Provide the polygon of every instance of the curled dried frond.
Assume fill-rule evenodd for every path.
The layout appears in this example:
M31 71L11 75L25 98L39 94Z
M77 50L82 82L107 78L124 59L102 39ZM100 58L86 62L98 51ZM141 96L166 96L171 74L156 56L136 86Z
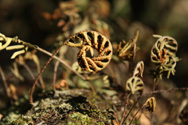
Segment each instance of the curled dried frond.
M155 112L156 105L156 101L155 97L151 97L149 98L148 98L144 104L144 108L145 106L146 108L149 112Z
M126 86L126 90L130 92L132 93L130 94L135 94L136 92L140 92L138 93L142 94L144 88L144 84L142 80L143 79L141 79L138 77L134 76L130 78L127 80Z
M155 44L160 47L160 49L164 48L166 51L167 55L174 56L175 56L178 49L178 45L177 41L173 38L169 36L162 36L164 37L160 37Z
M136 53L136 43L138 38L139 32L138 30L136 33L136 36L132 39L127 42L126 43L123 39L123 41L119 43L117 50L118 57L122 58L123 60L127 60L129 61L134 60Z
M73 28L71 27L75 27L80 23L81 23L82 20L80 15L79 14L79 10L74 1L61 1L59 7L59 12L60 10L59 16L60 14L59 18L58 27L60 27L63 32L67 32Z
M155 97L151 97L149 98L148 98L144 104L143 103L142 107L139 108L132 118L129 125L131 125L136 116L141 109L145 107L147 110L147 111L152 112L154 112L156 107L156 101Z
M151 58L152 62L156 63L157 64L165 63L167 57L172 56L176 56L176 53L178 49L178 45L177 41L173 38L168 36L164 36L163 38L162 36L160 37L159 38L153 46L151 52Z
M134 70L133 75L133 76L142 77L143 77L144 66L144 62L143 61L139 61L141 62L138 62Z
M169 72L168 73L167 78L171 77L170 76L170 74L175 74L175 69L176 63L180 60L177 56L176 58L176 53L178 49L178 45L177 41L173 38L168 36L163 36L163 37L158 35L154 35L154 37L157 37L158 39L154 45L153 46L151 52L151 61L157 65L157 69L158 69L162 70L160 71L161 73L165 71Z
M0 51L4 49L9 50L19 50L15 52L14 52L12 56L11 55L11 59L13 59L19 55L23 54L28 51L28 48L36 48L38 47L29 43L27 43L23 41L18 39L18 37L14 37L14 38L7 37L4 35L0 33ZM20 45L15 45L9 46L11 43L16 43ZM4 41L4 45L3 43Z
M112 57L112 46L110 41L103 35L95 31L84 31L76 34L75 34L68 39L64 44L67 45L71 47L81 47L81 49L77 56L78 63L80 67L81 67L83 71L94 72L100 71L101 70L105 68L109 63ZM93 49L97 50L100 53L96 56L94 55L94 51Z

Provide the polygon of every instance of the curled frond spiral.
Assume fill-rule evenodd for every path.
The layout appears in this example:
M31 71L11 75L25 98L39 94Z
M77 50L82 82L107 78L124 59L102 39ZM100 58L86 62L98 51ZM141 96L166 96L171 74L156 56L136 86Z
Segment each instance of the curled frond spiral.
M81 67L83 71L94 72L100 71L101 70L105 68L109 63L112 57L112 46L110 41L103 35L95 31L84 31L75 34L63 43L71 47L80 47L81 49L77 55L77 58L79 66ZM98 56L94 56L94 49L98 51Z

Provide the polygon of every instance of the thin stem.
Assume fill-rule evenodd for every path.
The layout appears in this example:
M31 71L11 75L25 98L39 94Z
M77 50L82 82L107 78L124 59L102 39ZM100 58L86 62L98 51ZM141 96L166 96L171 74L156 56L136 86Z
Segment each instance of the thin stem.
M8 97L10 98L11 96L10 90L7 83L4 73L0 65L0 72L3 82L5 89L6 92Z
M58 57L55 55L57 54L53 55L53 58L57 59L59 61L64 65L70 70L72 71L77 75L84 80L86 80L86 78L82 75L76 71L71 68L73 67L70 66L65 62ZM52 53L49 52L39 47L37 47L37 50L41 51L41 52L46 54L50 56L52 56ZM59 52L59 50L62 46L62 45L55 51Z
M126 116L128 102L130 94L130 93L126 96L125 101L124 110L122 115L122 119L121 120L120 125L122 125L125 120L124 121L125 117L125 114Z
M24 67L28 72L33 80L35 80L34 74L32 72L28 65L24 63L24 64L17 62ZM37 85L39 86L38 83Z
M32 71L26 63L19 63L18 61L18 64L22 65L27 71L30 75L33 80L35 80L35 77ZM45 85L41 83L42 88L45 89L42 87L46 87L42 85ZM39 86L39 84L36 85ZM39 70L38 72L40 72ZM40 82L41 82L41 81L40 80ZM37 81L37 83L38 83L38 82Z
M61 48L64 44L61 45L53 54L35 45L33 45L22 40L18 39L18 37L17 36L13 38L7 37L3 36L5 35L0 34L3 37L0 40L3 39L3 40L10 39L11 39L11 42L20 43L30 48L37 49L37 50L50 56L49 60L46 63L43 67L40 72L36 78L31 90L30 97L30 103L33 104L33 92L35 87L37 83L40 78L40 76L44 71L46 67L51 61L54 58L61 62L63 64L69 69L75 73L77 75L84 80L86 80L86 78L76 71L71 68L71 66L70 66L65 62L55 55L60 51Z
M34 75L28 65L24 63L25 64L18 63L21 65L26 69L32 78L33 79L35 79Z
M39 80L40 81L43 91L45 89L45 85L43 80L41 76L40 75Z
M134 104L131 108L128 113L125 117L123 123L122 121L122 125L123 125L126 120L133 109L136 105L140 99L142 95L140 95Z
M157 84L158 84L159 80L158 78L157 80L153 82L153 90L154 92Z
M42 77L41 75L39 78L39 80L43 90L45 89L45 85ZM40 73L41 68L40 67L40 62L38 66L36 63L38 73Z
M153 91L149 93L144 94L144 96L147 95L160 93L164 92L177 91L184 91L188 90L188 88L182 87L184 88L173 88L160 90Z
M63 44L52 54L49 52L39 47L37 47L37 51L38 50L50 56L49 60L48 60L41 70L41 71L36 78L31 90L30 97L30 104L34 105L33 104L33 95L34 89L38 80L39 80L40 76L44 71L46 67L51 61L53 58L54 58L61 62L62 63L68 68L84 80L86 80L85 77L84 77L76 71L72 69L69 65L55 55L60 51L61 47L65 44Z
M53 88L55 91L55 86L57 74L57 70L60 63L60 61L56 61L54 68L54 72L53 83ZM60 54L60 57L58 58L62 59L63 58L63 54ZM69 85L66 85L66 89L67 87Z
M30 97L30 104L33 105L33 95L34 89L36 85L38 80L39 80L40 76L44 71L47 65L50 63L54 56L55 55L57 54L59 49L57 49L49 59L46 63L41 70L41 71L36 78L31 90Z
M142 107L139 108L132 118L129 124L130 125L131 125L133 121L138 113L145 105L144 103L142 106Z
M115 113L114 112L115 118L116 120L113 121L114 125L120 125L117 114Z
M52 55L53 54L35 45L33 45L29 43L22 40L18 39L18 37L10 38L11 37L7 37L5 38L13 40L11 41L14 42L22 43L24 45L28 46L30 48L37 49L37 50L50 56L51 58ZM86 78L76 71L72 69L69 65L58 57L56 55L56 54L52 57L56 59L66 66L66 67L72 71L77 75L84 80L86 80ZM58 53L60 49L64 44L62 45L57 49L57 53Z
M38 56L35 61L33 60L35 63L37 68L37 72L40 73L41 67L40 66L40 62L38 58ZM39 80L43 90L45 89L45 86L44 81L41 75L39 79Z

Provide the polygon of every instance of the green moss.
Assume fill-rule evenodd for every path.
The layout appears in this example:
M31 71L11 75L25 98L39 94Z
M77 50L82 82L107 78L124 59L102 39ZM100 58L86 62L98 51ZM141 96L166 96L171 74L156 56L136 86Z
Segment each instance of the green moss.
M0 124L0 125L4 123L9 124L10 124L21 116L22 115L12 112L10 112L7 116L3 118L1 123Z
M13 122L12 121L12 125L33 125L34 124L34 120L33 122L32 117L28 116L24 116L22 115L21 117Z
M69 115L69 119L67 123L67 125L84 125L82 124L87 125L93 125L91 124L100 125L105 125L105 123L101 121L100 123L98 120L97 120L88 116L87 114L85 115L78 112L74 113Z
M31 124L41 124L39 123L46 124L71 124L82 125L82 124L86 125L95 124L97 125L112 124L112 122L115 118L114 117L113 111L109 110L106 106L105 108L107 109L99 109L97 105L98 101L103 102L101 98L95 94L93 94L89 91L85 90L64 90L66 91L61 91L49 92L51 91L42 92L44 95L44 97L41 96L41 100L35 101L35 106L33 107L24 114L17 115L15 118L13 114L6 115L8 116L3 119L7 118L8 119L13 119L8 123L9 122L4 122L4 123L9 124L20 125ZM49 98L46 93L51 93L50 94ZM10 116L11 118L7 117ZM94 102L96 103L91 103Z

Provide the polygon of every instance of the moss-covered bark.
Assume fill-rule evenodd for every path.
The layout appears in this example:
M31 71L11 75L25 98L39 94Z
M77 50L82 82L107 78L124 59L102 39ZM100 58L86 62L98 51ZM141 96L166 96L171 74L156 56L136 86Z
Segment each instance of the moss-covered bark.
M52 91L54 90L47 91L42 94L41 99L39 99L35 102L33 107L28 110L25 114L12 113L12 112L2 119L2 124L24 125L42 124L51 125L67 124L68 125L93 125L91 124L100 125L113 124L113 120L115 120L114 114L112 110L107 108L106 106L106 109L99 109L97 105L97 101L100 101L101 103L106 100L103 100L98 97L95 100L96 96L95 97L93 93L87 90L81 90L75 89L77 90ZM50 96L45 96L48 95Z

